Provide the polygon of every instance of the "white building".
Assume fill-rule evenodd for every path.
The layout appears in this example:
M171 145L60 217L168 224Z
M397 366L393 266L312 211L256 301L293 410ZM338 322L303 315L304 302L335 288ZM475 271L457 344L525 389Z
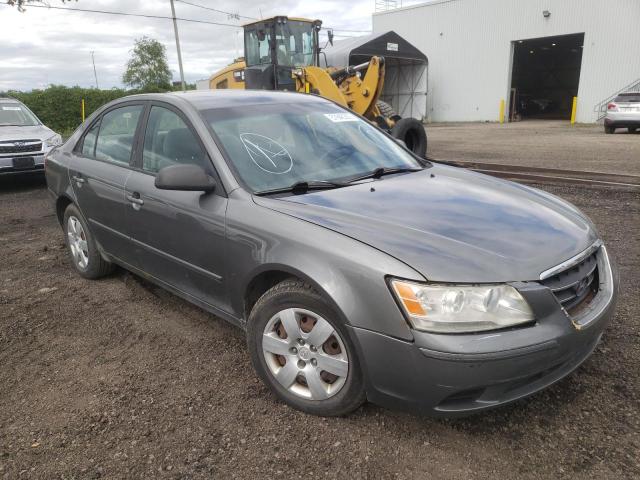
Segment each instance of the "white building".
M503 100L506 118L512 115L546 118L570 118L573 97L577 96L576 122L596 122L615 93L626 90L640 91L640 0L434 0L427 3L376 13L372 16L374 33L394 30L428 57L428 81L426 99L427 119L431 121L498 121Z

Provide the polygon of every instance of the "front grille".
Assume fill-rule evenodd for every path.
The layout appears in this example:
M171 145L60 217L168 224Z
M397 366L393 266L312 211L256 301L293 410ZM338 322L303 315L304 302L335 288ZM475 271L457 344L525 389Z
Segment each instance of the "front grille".
M6 141L0 142L0 154L12 154L19 153L40 152L42 149L42 142L37 139L33 140L13 141ZM16 146L15 142L19 143Z
M597 261L598 249L595 252L584 258L581 262L542 281L541 283L552 290L557 299L569 314L575 315L594 298L599 286Z

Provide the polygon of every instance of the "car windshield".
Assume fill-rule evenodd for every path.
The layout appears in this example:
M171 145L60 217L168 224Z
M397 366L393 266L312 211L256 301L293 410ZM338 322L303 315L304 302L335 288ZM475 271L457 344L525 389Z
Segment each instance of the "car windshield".
M201 112L225 150L234 170L254 193L289 187L298 182L325 181L343 181L370 173L379 168L396 169L411 169L422 168L418 160L377 128L359 117L333 104L316 102L257 105L206 110Z
M18 103L0 103L0 126L34 126L40 123L33 113L24 106Z
M636 94L626 94L620 95L615 98L614 102L621 103L640 103L640 92Z
M276 51L279 65L290 66L308 66L313 64L313 26L310 22L294 21L291 20L286 23L277 25L276 30Z

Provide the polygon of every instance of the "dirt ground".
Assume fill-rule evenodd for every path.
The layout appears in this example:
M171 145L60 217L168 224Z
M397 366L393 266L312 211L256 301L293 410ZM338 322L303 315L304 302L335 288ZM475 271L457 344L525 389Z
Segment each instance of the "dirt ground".
M448 160L460 160L589 171L640 175L640 129L634 134L629 134L626 129L618 129L614 135L606 135L601 125L571 125L565 121L529 120L515 123L464 123L430 124L426 126L428 138L428 153L437 159Z
M171 478L321 478L482 479L547 478L610 479L640 477L640 305L637 286L640 282L640 202L638 194L597 188L543 187L573 202L591 216L618 262L623 286L616 315L595 353L573 374L547 390L514 405L464 419L438 420L389 411L367 404L347 418L322 419L299 413L278 402L261 383L251 368L242 331L121 270L102 281L85 281L72 271L63 246L63 236L55 218L42 181L13 178L0 185L0 479ZM440 141L433 133L432 149Z

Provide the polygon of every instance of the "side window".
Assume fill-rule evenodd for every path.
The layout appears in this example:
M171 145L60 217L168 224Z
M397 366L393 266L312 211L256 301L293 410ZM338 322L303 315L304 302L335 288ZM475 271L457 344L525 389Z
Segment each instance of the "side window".
M144 106L137 105L118 108L107 113L102 118L95 147L95 158L121 164L128 165L130 161L134 137L137 125Z
M154 173L167 166L178 164L195 164L209 170L207 157L196 137L179 116L171 110L153 105L150 112L145 134L143 153L143 170Z
M85 135L83 140L82 151L82 156L93 158L95 155L95 148L97 135L100 125L100 121L97 121Z

